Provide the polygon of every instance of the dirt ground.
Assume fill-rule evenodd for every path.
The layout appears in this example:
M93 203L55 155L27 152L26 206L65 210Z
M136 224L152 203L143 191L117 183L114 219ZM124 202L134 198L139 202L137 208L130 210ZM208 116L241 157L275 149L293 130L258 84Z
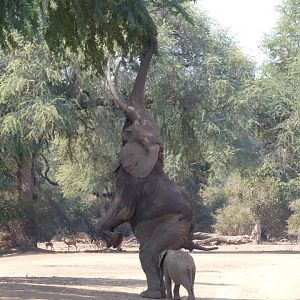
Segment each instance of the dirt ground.
M82 253L84 247L79 246L80 252L72 250L68 253L62 253L65 249L63 244L54 244L55 250L60 252L15 254L7 255L0 257L0 299L68 299L72 300L83 299L90 300L94 299L107 300L135 300L140 299L139 295L146 287L145 276L140 266L137 248L128 248L126 252L102 253ZM197 268L195 284L195 292L197 299L216 300L251 299L255 300L272 299L300 299L300 245L246 245L234 246L221 246L219 250L207 253L196 251L193 255ZM187 299L187 292L181 287L181 299ZM87 247L92 249L92 245Z

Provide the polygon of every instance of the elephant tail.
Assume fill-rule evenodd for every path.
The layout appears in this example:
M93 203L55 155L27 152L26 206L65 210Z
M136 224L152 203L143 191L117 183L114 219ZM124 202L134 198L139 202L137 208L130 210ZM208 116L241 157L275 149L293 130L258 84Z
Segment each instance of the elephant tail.
M188 249L190 251L195 250L193 249L205 251L209 251L218 249L219 248L215 246L211 247L205 247L197 244L192 241L189 241L188 245L185 245L184 248Z

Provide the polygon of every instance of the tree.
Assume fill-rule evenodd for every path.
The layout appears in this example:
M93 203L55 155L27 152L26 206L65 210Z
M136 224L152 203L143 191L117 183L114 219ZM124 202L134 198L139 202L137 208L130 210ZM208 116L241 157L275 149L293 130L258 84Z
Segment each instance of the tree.
M265 64L261 78L257 83L261 91L256 100L261 104L256 107L257 119L260 125L258 129L260 137L264 143L262 151L266 163L274 163L277 167L278 175L284 180L288 180L295 177L299 172L298 163L300 156L299 147L300 143L299 130L299 110L300 88L300 46L299 21L300 17L299 6L299 1L295 0L286 0L280 8L280 18L274 33L267 38L264 44L269 54L269 61Z
M290 203L298 198L300 194L299 185L294 183L299 182L300 137L299 133L300 127L299 111L300 95L300 66L299 21L300 17L299 4L299 0L285 0L282 4L279 10L280 16L278 23L273 33L265 39L264 45L266 50L269 55L269 59L263 67L261 76L256 84L259 92L254 99L260 104L256 106L255 111L258 123L258 136L262 142L262 146L260 150L261 160L261 164L257 171L258 181L269 176L269 181L277 182L277 188L280 192L281 203L284 203L284 213L286 220L291 212L289 206ZM285 230L285 225L281 221L282 230Z
M156 39L157 29L150 14L149 9L170 9L175 13L180 13L188 17L181 4L188 1L181 0L141 1L100 0L94 1L90 0L85 1L44 0L39 2L32 0L23 0L21 1L4 1L1 6L0 19L0 45L5 49L19 44L19 40L14 37L15 31L26 39L32 40L42 35L50 49L56 53L66 53L67 48L76 53L80 50L84 55L84 63L88 66L92 65L101 72L105 63L105 52L114 53L116 48L120 49L123 56L129 54L140 54Z
M0 148L1 162L5 170L9 170L13 177L10 182L10 191L20 199L20 204L25 212L23 223L24 235L28 237L28 244L36 244L37 232L37 224L34 213L34 207L38 206L37 199L39 181L41 181L43 176L39 167L42 153L47 148L49 143L55 136L68 137L75 136L80 122L78 107L76 99L62 93L63 86L68 86L68 93L71 89L71 85L62 74L64 70L60 62L56 62L43 43L39 46L29 43L24 43L22 48L7 55L1 54L4 62L0 79L0 133L1 143Z
M300 201L298 198L291 203L290 207L293 213L289 218L288 221L288 230L289 234L297 236L300 236Z
M256 80L246 86L242 93L243 98L247 101L252 123L253 136L256 146L250 154L253 159L253 164L246 167L239 168L242 182L246 182L251 192L247 205L251 210L253 217L261 222L265 233L273 237L279 237L284 235L286 230L286 222L290 215L292 209L295 216L290 218L294 222L297 218L296 204L289 205L296 202L299 197L299 144L300 140L299 131L299 116L300 90L299 73L300 67L299 20L299 0L288 0L283 2L280 8L280 17L274 32L268 36L264 42L265 50L269 56ZM223 180L215 180L215 185L212 181L211 190L223 189L228 180L223 178ZM214 202L220 206L229 205L228 199L221 204Z

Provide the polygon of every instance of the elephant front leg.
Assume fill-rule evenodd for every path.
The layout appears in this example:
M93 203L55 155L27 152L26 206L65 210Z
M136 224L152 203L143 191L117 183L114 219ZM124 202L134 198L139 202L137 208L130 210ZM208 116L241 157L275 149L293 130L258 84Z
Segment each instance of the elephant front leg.
M134 212L134 205L130 205L122 206L122 202L120 200L115 202L112 206L102 219L101 218L96 227L96 235L106 242L108 248L112 246L115 248L119 247L122 242L123 238L121 233L114 232L115 228L129 220L132 216Z
M118 248L121 244L123 240L123 236L121 233L113 232L105 230L101 230L101 232L97 234L100 238L106 242L107 249L108 248L112 247L114 248Z

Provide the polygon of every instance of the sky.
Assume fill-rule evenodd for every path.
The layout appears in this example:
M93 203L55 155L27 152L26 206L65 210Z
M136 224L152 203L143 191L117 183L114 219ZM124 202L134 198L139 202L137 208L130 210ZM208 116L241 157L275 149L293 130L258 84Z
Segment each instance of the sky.
M260 46L260 44L265 34L270 34L275 26L278 18L278 14L276 11L276 7L281 4L282 0L198 0L197 5L219 24L223 28L229 30L229 34L237 41L240 47L245 54L255 60L259 64L261 64L265 57L263 51Z

